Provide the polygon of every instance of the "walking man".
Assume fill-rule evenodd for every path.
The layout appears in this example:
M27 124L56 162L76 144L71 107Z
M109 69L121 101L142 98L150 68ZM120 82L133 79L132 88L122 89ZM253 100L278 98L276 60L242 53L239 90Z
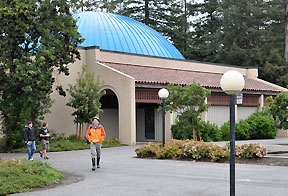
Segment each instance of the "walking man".
M29 120L26 127L25 125L24 133L24 137L25 143L27 146L28 156L28 160L33 161L33 155L36 150L35 138L35 134L32 122L30 121Z
M97 168L100 168L100 159L102 142L105 140L106 136L106 134L104 128L100 123L100 120L98 116L97 116L93 118L92 119L92 125L89 126L87 131L86 136L87 139L90 143L91 154L92 160L92 171L95 171L96 168L95 163L95 159L97 155Z
M43 121L42 127L39 134L39 139L42 146L42 148L43 150L39 152L40 154L41 159L44 155L44 159L49 159L47 155L47 150L49 149L50 145L48 138L49 138L50 134L48 132L48 123L44 122Z

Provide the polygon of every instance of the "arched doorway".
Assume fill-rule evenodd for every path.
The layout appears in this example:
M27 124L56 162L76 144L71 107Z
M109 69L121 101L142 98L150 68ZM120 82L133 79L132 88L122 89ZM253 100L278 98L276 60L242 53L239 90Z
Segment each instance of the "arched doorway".
M119 104L118 99L116 95L113 91L109 89L105 89L106 93L105 95L101 97L100 102L102 106L101 108L103 111L102 115L101 113L100 116L101 124L104 126L106 134L106 139L110 139L115 138L119 139Z

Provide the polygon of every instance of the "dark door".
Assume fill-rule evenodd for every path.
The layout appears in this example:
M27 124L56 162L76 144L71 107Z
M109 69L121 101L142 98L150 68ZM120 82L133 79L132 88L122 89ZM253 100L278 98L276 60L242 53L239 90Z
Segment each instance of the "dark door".
M154 114L154 108L145 108L145 138L148 139L155 139L155 131Z

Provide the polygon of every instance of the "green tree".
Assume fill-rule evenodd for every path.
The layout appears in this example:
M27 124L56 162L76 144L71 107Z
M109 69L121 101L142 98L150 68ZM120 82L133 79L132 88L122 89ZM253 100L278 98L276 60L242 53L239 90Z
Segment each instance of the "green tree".
M76 46L82 41L77 31L76 24L71 15L66 0L3 0L0 3L0 68L0 114L2 121L2 130L6 141L5 148L16 148L24 145L22 134L24 126L30 119L35 124L42 119L44 114L48 112L51 105L50 93L52 92L52 86L55 80L52 73L55 69L58 73L64 72L67 76L69 72L67 65L69 63L74 62L75 58L81 58Z
M191 22L190 28L191 27L193 28L191 33L192 35L190 40L189 38L189 46L188 51L186 57L187 59L203 61L210 62L214 62L218 50L221 45L221 37L222 33L221 27L223 18L222 17L220 6L220 2L217 0L205 0L201 3L190 4L188 7L188 12L195 18Z
M271 113L276 119L278 121L277 125L278 123L279 128L284 129L288 129L288 92L280 92L273 100L273 97L272 96L267 98L267 100L269 104L269 109Z
M122 10L123 8L122 9L124 2L123 0L70 0L68 1L71 6L73 12L82 11L103 11L113 13L118 11L116 10Z
M211 92L203 87L197 83L192 83L191 85L183 86L168 84L169 97L165 101L166 106L165 108L167 111L174 112L178 114L176 123L182 124L184 126L191 126L193 130L193 139L197 140L196 132L195 131L195 127L199 127L200 116L202 112L207 111L209 106L204 100L209 96ZM198 128L198 134L201 141L201 137Z
M160 33L173 43L176 48L185 56L188 46L189 30L189 26L188 17L190 16L187 8L189 4L186 0L147 0L143 1L137 0L127 0L123 2L123 9L121 9L116 13L130 17L149 26L155 30Z
M288 66L284 56L285 32L284 26L285 10L285 0L270 0L272 1L258 0L254 1L250 0L238 0L240 1L226 0L221 1L213 0L206 0L202 3L197 3L193 6L197 9L191 10L197 18L193 23L193 35L189 45L187 58L195 60L235 65L240 66L258 66L259 70L259 77L268 81L284 86L288 85L287 78L287 72Z
M71 116L75 116L74 122L76 125L76 136L78 131L78 124L80 125L79 134L79 141L81 136L81 131L83 128L83 123L90 123L92 117L98 115L102 112L101 107L100 99L105 93L105 91L99 91L102 87L99 81L99 77L97 82L94 82L94 77L95 73L87 72L87 65L83 65L81 74L78 71L78 78L75 85L69 84L69 88L67 90L71 96L69 101L66 105L71 107L75 109Z

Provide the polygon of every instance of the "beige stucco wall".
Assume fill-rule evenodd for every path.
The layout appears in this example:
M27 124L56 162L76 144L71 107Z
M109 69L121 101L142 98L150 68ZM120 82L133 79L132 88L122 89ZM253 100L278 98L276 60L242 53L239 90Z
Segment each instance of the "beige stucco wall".
M95 72L95 80L97 80L99 75L100 82L104 82L103 89L109 89L113 91L116 95L118 100L119 106L119 139L121 143L131 145L136 144L136 118L135 87L135 79L129 76L111 68L98 62L97 59L99 54L99 50L96 50L92 48L87 50L86 61L88 66L86 71Z
M61 74L57 76L57 71L55 71L55 76L56 80L53 88L54 90L52 94L51 93L51 98L55 100L55 102L52 106L51 109L51 113L45 115L44 117L44 121L48 122L49 126L49 130L52 130L57 132L58 133L63 133L67 136L71 135L76 133L76 127L74 123L73 122L74 118L71 114L74 112L73 108L66 106L66 104L69 100L69 94L66 95L66 97L60 96L58 92L55 89L57 85L62 85L64 90L68 88L68 84L75 84L78 77L78 72L82 72L82 65L87 63L86 62L86 51L82 49L79 50L79 51L81 55L81 60L77 60L75 63L67 65L69 66L69 76L65 76L64 74ZM86 131L86 126L82 132L82 136Z
M70 65L69 68L70 76L59 75L56 79L54 90L57 85L62 85L64 89L68 89L68 84L75 84L76 80L78 77L78 72L82 72L82 65L87 63L87 71L95 72L95 80L97 80L100 75L100 81L104 81L104 85L103 89L110 89L116 94L119 104L119 139L121 143L131 145L136 143L136 137L135 92L135 80L131 77L104 65L98 63L95 56L100 55L95 49L79 49L81 55L81 59ZM51 129L59 133L63 133L68 136L76 133L76 127L73 122L74 118L70 115L74 112L73 108L66 106L66 104L69 100L69 94L65 97L58 95L58 93L55 89L51 96L55 101L51 109L51 113L45 115L45 119L44 120L48 122L50 131ZM85 125L81 135L85 136L87 125Z

